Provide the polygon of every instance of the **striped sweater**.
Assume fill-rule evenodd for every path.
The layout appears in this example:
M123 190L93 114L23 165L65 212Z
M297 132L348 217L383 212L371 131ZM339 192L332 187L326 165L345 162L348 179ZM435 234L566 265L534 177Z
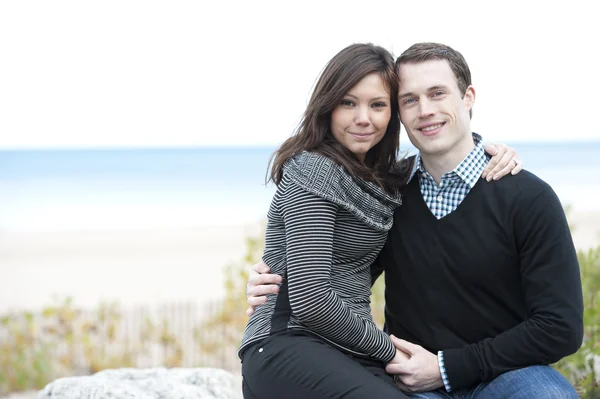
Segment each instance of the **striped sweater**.
M400 196L391 196L372 183L351 177L343 168L324 156L309 152L304 152L289 160L284 167L282 180L278 186L269 210L263 261L271 267L271 272L284 278L278 294L268 295L266 304L257 307L247 324L240 349L240 357L246 347L263 339L272 334L289 329L303 329L317 335L343 351L388 362L395 356L395 349L389 337L374 324L370 311L371 278L370 267L383 246L392 223L394 210L401 202Z

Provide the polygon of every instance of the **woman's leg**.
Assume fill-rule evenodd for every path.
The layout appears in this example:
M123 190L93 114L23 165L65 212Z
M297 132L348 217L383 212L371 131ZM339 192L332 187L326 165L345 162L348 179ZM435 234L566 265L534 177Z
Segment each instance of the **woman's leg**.
M290 332L271 336L259 344L250 347L244 352L242 368L245 399L278 399L282 398L297 399L313 398L318 399L343 398L347 399L380 398L408 398L394 386L391 378L384 373L383 367L377 370L367 363L366 367L318 338L301 332Z

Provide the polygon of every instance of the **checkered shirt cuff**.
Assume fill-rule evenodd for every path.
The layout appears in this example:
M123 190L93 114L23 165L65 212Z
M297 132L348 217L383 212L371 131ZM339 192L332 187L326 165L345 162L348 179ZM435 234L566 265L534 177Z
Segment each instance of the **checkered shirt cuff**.
M451 392L452 389L447 376L446 369L444 363L443 351L438 351L437 358L438 356L438 364L442 378L444 385L445 388L447 392Z

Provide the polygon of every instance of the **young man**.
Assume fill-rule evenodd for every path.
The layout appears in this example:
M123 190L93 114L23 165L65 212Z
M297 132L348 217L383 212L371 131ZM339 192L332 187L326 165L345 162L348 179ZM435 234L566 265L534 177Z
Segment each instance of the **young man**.
M576 393L564 377L547 365L578 350L583 336L583 309L579 267L567 222L559 200L547 184L527 171L490 183L480 177L487 161L478 135L474 141L470 126L470 116L476 98L468 66L461 54L447 46L433 43L419 43L408 48L396 61L400 81L399 102L401 120L412 142L421 152L416 158L414 175L406 188L402 206L397 209L393 228L373 270L374 280L384 270L386 282L386 326L397 347L410 355L407 361L388 365L387 372L396 375L397 386L417 398L577 398Z

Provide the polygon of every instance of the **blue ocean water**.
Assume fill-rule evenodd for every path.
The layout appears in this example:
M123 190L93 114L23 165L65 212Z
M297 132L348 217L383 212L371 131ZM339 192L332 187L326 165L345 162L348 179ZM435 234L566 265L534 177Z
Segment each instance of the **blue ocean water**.
M220 225L236 225L254 223L264 218L276 187L271 184L265 186L265 176L269 158L275 147L242 148L131 149L115 150L0 150L0 231L45 231L159 228ZM600 210L600 142L571 142L567 143L520 143L512 144L519 152L526 168L551 184L565 205L572 203L577 210ZM410 153L415 153L414 148L406 147Z

